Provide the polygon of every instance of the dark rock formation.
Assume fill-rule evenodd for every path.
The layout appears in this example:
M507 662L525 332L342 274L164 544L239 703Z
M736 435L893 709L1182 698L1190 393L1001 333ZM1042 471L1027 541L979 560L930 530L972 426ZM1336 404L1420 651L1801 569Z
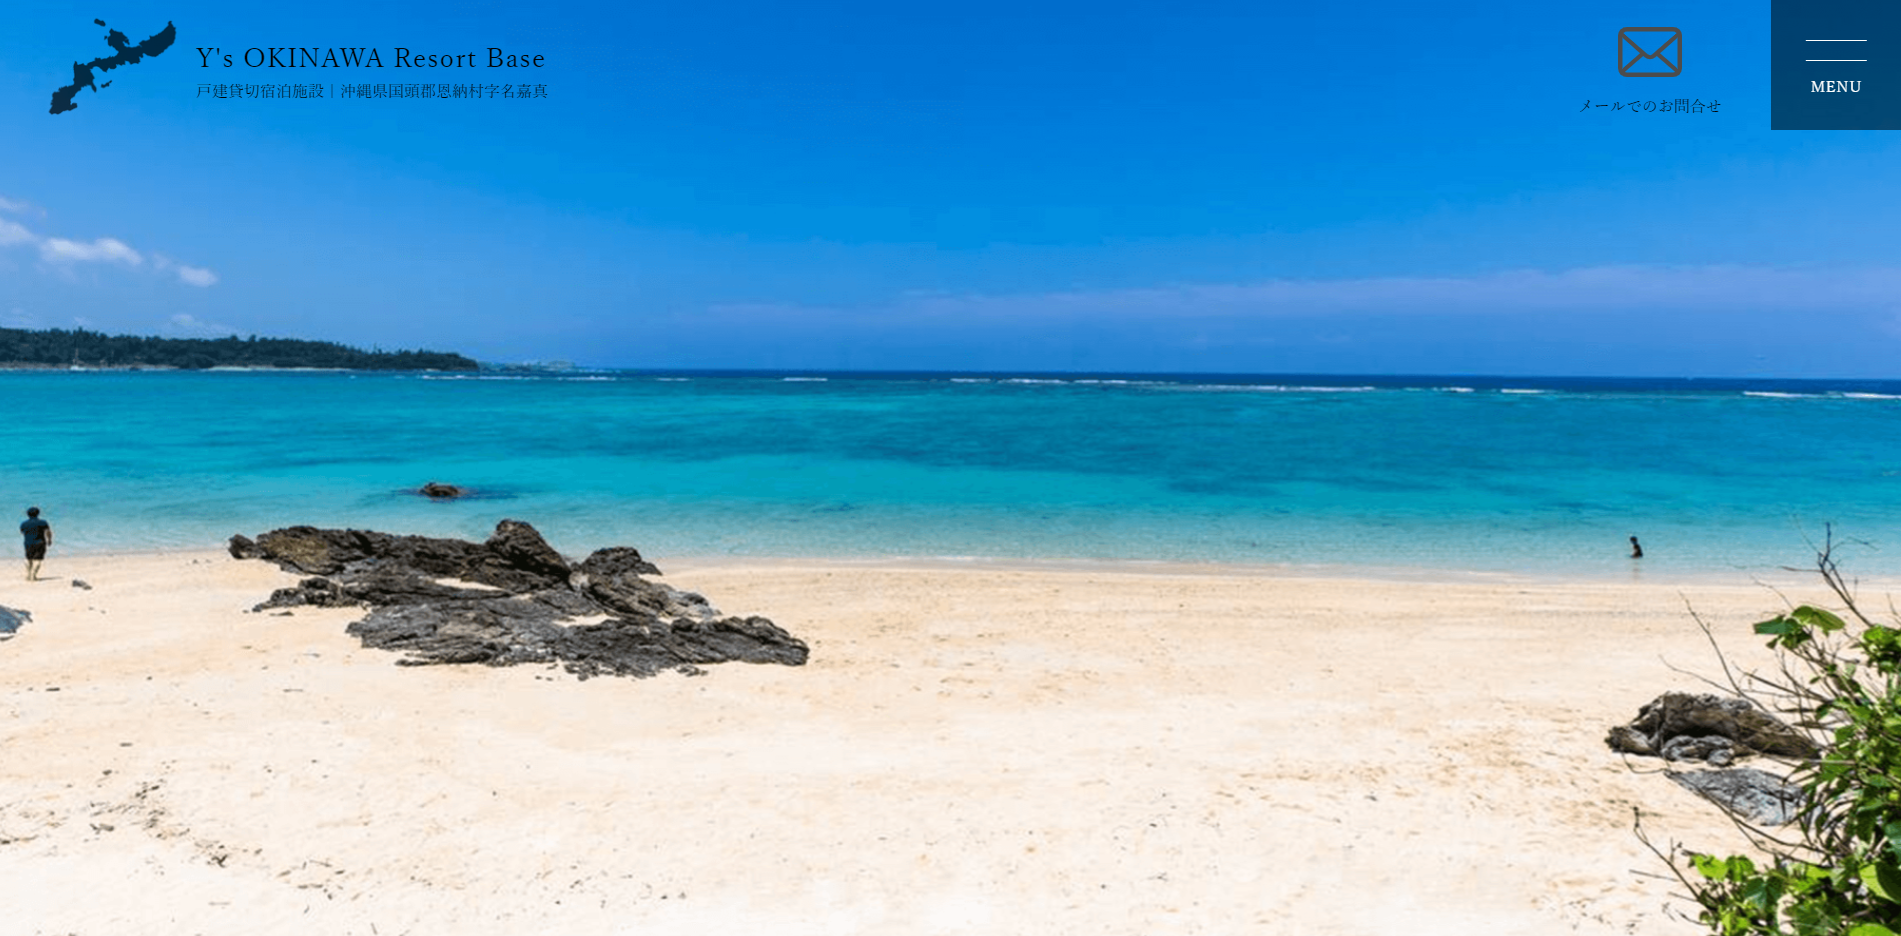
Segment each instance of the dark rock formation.
M1800 787L1772 774L1749 768L1734 768L1720 770L1672 771L1668 775L1674 782L1703 796L1737 817L1759 825L1783 825L1794 821L1800 814L1803 798Z
M602 549L573 568L527 523L504 519L485 543L360 531L292 527L261 534L256 541L234 535L229 546L233 557L264 559L312 577L274 593L256 608L367 606L368 615L347 628L367 646L406 652L403 664L480 663L491 665L556 662L583 678L603 674L643 677L671 668L698 673L698 665L730 661L803 665L809 648L764 617L722 617L702 596L641 578L659 571L628 546Z
M565 559L548 544L532 526L519 521L502 520L484 545L489 552L500 559L508 570L526 572L542 581L565 584L570 577L571 571ZM486 581L501 587L510 587L495 581Z
M1605 742L1614 750L1677 762L1703 761L1722 770L1665 771L1670 780L1705 797L1736 817L1758 825L1780 825L1793 821L1799 814L1803 799L1801 788L1774 774L1747 768L1728 768L1738 758L1759 754L1805 761L1820 756L1818 745L1806 735L1765 712L1746 699L1674 692L1666 693L1641 708L1632 724L1611 728Z
M9 639L22 626L31 619L31 612L0 606L0 640Z
M591 577L604 577L630 574L635 575L658 575L663 574L657 567L643 559L637 550L631 547L610 547L594 551L575 569Z
M1667 761L1704 761L1716 767L1726 767L1735 761L1738 754L1735 742L1730 738L1718 735L1693 736L1689 735L1679 735L1666 741L1657 754Z
M254 541L240 535L232 538L229 549L234 558L265 558L287 569L310 575L333 576L349 571L353 576L376 569L391 569L433 577L459 579L516 592L566 585L570 574L566 563L530 525L505 519L486 543L416 536L400 536L371 531L323 529L301 526L269 531Z
M1722 767L1739 757L1760 754L1806 760L1819 756L1819 748L1810 738L1743 699L1675 692L1666 693L1641 708L1637 718L1631 724L1612 728L1605 741L1613 750L1675 761L1699 759Z
M262 549L256 542L241 534L235 534L230 539L228 545L228 551L235 559L260 559L265 557Z
M612 547L595 551L576 567L572 583L597 603L616 612L641 616L682 617L703 621L716 619L721 615L702 596L650 581L640 576L662 574L659 569L642 558L637 550L630 547Z
M319 577L303 579L296 587L278 589L265 601L254 607L252 611L261 611L266 609L301 606L334 607L355 605L359 603L345 592L338 583Z
M431 481L426 483L418 489L418 493L435 500L457 499L463 496L467 493L466 489L454 485Z

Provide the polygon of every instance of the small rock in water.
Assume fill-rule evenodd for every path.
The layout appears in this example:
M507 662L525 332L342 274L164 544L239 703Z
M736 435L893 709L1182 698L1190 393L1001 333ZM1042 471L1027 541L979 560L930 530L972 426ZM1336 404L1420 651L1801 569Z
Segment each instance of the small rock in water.
M460 498L467 493L466 489L455 485L431 481L419 488L419 493L436 500Z

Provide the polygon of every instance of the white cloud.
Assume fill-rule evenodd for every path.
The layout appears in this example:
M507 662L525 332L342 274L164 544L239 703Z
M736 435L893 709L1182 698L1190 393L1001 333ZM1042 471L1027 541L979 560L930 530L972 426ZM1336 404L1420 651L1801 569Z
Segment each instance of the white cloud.
M1821 269L1734 265L1678 266L1620 265L1576 268L1556 271L1524 270L1465 277L1394 277L1336 280L1281 280L1238 286L1191 287L1176 291L1177 301L1204 308L1234 311L1505 312L1620 310L1672 308L1854 308L1901 298L1901 268Z
M72 265L84 263L117 264L133 268L146 267L146 257L123 241L110 237L102 237L86 242L39 234L19 223L0 217L0 248L23 245L36 247L42 262L72 280ZM219 283L219 277L208 268L180 264L161 254L154 253L149 268L160 274L174 273L181 284L204 288ZM21 211L32 207L0 197L0 211Z
M185 284L201 287L209 287L218 283L218 277L209 269L180 265L177 268L178 279Z
M44 210L26 202L17 201L0 197L0 211L17 214L28 215L28 214L43 218L45 214Z
M42 260L54 263L83 262L118 262L136 267L144 261L141 255L123 242L113 238L99 238L88 244L55 237L47 237L39 243Z
M37 243L38 237L22 225L0 218L0 246L9 246L22 243Z
M1634 311L1729 311L1752 310L1876 311L1901 307L1901 267L1823 268L1728 265L1680 266L1619 265L1555 270L1523 270L1454 277L1382 277L1339 279L1280 279L1238 284L1196 284L1130 289L1018 294L908 295L872 307L836 308L768 304L716 306L706 311L716 316L747 321L831 320L888 323L895 317L912 321L1041 323L1155 319L1251 319L1361 315L1461 314L1518 315L1557 313L1581 316Z

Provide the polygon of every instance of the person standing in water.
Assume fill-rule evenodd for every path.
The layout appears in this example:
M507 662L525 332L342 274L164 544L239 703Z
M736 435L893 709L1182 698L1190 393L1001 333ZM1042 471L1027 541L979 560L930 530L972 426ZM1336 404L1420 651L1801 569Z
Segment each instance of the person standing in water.
M1633 535L1628 538L1631 546L1631 553L1630 558L1635 559L1643 559L1644 553L1637 536Z
M40 518L40 509L36 506L27 508L27 519L19 526L24 539L26 565L26 577L28 581L37 581L39 569L47 551L53 540L52 528L48 522Z

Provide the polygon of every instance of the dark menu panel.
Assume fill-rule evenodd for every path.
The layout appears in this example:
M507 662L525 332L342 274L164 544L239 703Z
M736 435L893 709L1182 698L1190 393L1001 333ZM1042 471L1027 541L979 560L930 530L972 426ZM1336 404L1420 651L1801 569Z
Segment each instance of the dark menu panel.
M1772 0L1771 47L1771 120L1773 129L1811 130L1901 129L1901 4L1893 0Z

